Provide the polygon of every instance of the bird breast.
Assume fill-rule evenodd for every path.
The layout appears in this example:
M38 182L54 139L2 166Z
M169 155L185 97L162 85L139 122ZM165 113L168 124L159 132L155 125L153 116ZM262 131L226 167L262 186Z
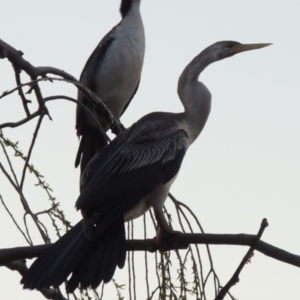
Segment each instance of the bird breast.
M167 197L171 186L175 180L177 176L177 173L170 181L163 185L160 185L155 188L150 194L142 199L132 208L127 212L125 214L124 218L125 222L133 220L141 216L147 212L151 207L156 211L162 211L162 209Z
M95 91L107 105L114 115L120 117L125 107L130 100L136 89L140 79L144 59L145 45L145 40L143 24L140 15L127 16L115 29L114 34L114 39L100 64L96 75L97 87Z

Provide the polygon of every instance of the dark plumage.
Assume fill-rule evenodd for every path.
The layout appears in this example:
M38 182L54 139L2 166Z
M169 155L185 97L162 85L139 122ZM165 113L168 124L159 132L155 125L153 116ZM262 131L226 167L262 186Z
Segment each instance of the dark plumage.
M80 77L80 82L96 94L107 106L116 117L120 117L124 112L137 91L139 85L143 64L145 48L145 41L144 30L139 8L141 0L122 0L120 8L122 19L110 32L105 35L87 61ZM77 106L76 121L77 136L81 138L75 162L75 167L81 164L81 174L85 169L86 165L99 149L107 145L107 141L81 106ZM111 127L105 116L105 112L98 108L96 109L92 108L85 95L79 91L78 94L78 101L92 109L105 132Z
M21 281L25 288L36 289L52 286L58 286L65 281L68 276L72 274L67 286L67 291L72 292L79 284L81 288L97 287L102 281L106 282L110 281L117 265L121 269L124 265L126 254L125 240L124 217L128 211L137 205L141 199L150 194L156 188L167 183L177 174L186 150L185 144L187 137L186 133L177 127L173 114L169 114L167 121L164 113L154 113L144 117L128 129L120 134L111 144L99 151L89 164L83 176L81 193L76 203L76 208L82 211L84 219L77 224L40 257L36 260Z
M246 45L229 41L222 41L214 44L204 50L189 63L180 76L178 84L178 94L184 107L184 113L165 113L159 112L146 115L128 129L124 131L113 140L111 144L97 152L88 165L82 177L81 188L81 193L76 203L76 208L81 210L84 219L76 225L39 258L33 264L21 281L25 288L33 289L60 285L72 273L71 277L67 286L67 291L72 292L78 285L83 288L90 286L97 287L102 281L107 282L111 279L117 266L123 267L126 254L124 226L124 222L139 217L152 207L160 230L156 240L159 245L162 236L176 234L169 225L163 213L163 206L171 186L178 173L185 154L188 148L197 138L203 129L209 116L211 105L211 94L202 82L198 82L199 75L209 64L241 52L265 47L270 44L250 44Z

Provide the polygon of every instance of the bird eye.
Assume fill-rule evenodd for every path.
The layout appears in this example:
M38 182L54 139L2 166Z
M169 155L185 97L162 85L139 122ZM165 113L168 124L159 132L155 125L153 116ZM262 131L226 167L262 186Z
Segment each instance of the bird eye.
M233 44L229 43L228 43L225 48L226 53L227 52L231 51Z

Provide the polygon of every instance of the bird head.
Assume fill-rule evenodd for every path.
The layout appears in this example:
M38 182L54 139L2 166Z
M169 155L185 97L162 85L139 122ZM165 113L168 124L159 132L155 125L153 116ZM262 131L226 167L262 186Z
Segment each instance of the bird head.
M247 44L243 44L238 42L232 41L222 41L216 43L209 47L211 52L215 55L215 60L220 60L225 58L230 57L238 53L245 52L243 51L248 51L258 49L271 45L271 43L267 43Z

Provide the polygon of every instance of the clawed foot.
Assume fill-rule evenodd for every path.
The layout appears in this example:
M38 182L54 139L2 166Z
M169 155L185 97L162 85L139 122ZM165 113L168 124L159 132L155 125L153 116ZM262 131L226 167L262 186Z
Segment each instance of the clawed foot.
M189 244L185 243L179 241L177 237L183 234L182 232L173 230L167 232L160 229L158 230L157 236L153 238L155 244L160 252L163 252L176 249L184 249L188 248Z

